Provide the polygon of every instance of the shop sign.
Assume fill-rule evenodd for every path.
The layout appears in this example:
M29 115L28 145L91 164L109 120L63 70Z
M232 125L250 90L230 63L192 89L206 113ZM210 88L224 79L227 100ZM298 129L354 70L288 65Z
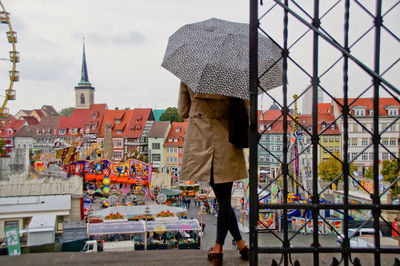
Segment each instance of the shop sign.
M18 227L13 227L5 229L6 240L8 249L8 254L11 255L20 255L21 253L21 249L19 233Z

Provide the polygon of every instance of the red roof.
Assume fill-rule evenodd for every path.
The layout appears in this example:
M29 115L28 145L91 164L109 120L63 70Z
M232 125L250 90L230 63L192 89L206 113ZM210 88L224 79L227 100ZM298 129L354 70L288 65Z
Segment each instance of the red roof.
M352 116L353 115L354 115L353 107L359 106L363 106L366 108L367 116L369 110L373 110L373 98L359 98L357 99L353 98L349 98L347 103L351 104L350 108ZM400 106L399 102L395 100L397 99L391 98L379 98L379 115L384 116L388 115L386 108L388 106ZM344 102L343 98L336 98L337 101L341 104L345 103ZM339 110L341 111L343 109L338 105Z
M71 135L69 131L69 129L84 129L85 120L89 111L89 109L74 109L72 115L68 117L61 116L57 126L57 135L59 135L59 129L65 129L67 130L65 134L63 135L67 136Z
M26 123L26 121L24 120L12 120L1 127L0 132L0 138L13 138L17 133Z
M331 113L331 103L318 103L318 113Z
M124 137L129 138L140 138L142 135L145 126L152 112L152 108L136 108L133 110L133 114L129 124L126 130Z
M104 115L98 135L100 137L104 137L104 128L107 122L109 122L112 126L112 135L113 137L117 136L121 136L122 137L126 133L127 129L126 125L130 122L133 112L133 110L105 110ZM117 131L122 131L121 133L117 133Z
M35 117L31 116L25 116L21 117L29 124L27 125L38 125L39 123L39 122Z
M94 133L98 134L100 132L101 126L104 116L106 110L108 109L106 104L91 104L83 127L85 129L85 133L88 129L90 133Z
M281 110L268 110L264 112L264 120L273 121L280 116L281 116L282 112Z
M171 127L166 140L164 144L165 147L183 147L184 136L185 134L188 123L187 121L183 122L172 122Z

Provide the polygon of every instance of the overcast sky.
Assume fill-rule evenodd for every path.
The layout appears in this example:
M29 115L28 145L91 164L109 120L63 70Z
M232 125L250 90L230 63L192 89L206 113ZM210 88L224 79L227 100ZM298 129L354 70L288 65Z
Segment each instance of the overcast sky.
M82 53L82 38L85 37L87 66L90 81L95 88L95 103L108 103L109 108L127 108L147 107L158 109L176 105L179 80L160 66L168 41L168 37L185 24L201 21L212 17L239 22L248 22L249 16L248 0L108 0L1 0L7 11L11 13L11 22L18 35L17 49L21 54L21 61L17 66L21 77L14 87L17 92L17 100L9 103L10 113L15 114L18 110L39 108L45 104L53 105L57 110L75 105L75 95L74 88L80 80ZM311 40L313 35L309 34L293 48L292 55L312 71L311 64L312 57ZM282 10L276 9L262 21L262 25L280 44L282 39L281 16ZM343 15L341 2L340 8L324 19L325 23L332 25L331 30L342 42ZM352 16L357 19L359 24L352 28L354 35L353 40L372 25L371 19L366 15L361 15L360 9L355 6ZM365 56L365 62L372 66L373 42L373 31L364 40L364 47L354 48L354 53L358 56ZM385 33L385 40L390 39L383 46L388 52L381 57L388 61L397 59L400 54L399 44ZM400 37L400 4L384 19L393 32ZM304 89L310 81L297 70L290 73L292 93ZM355 70L352 81L360 87L354 90L360 91L370 84L370 78ZM321 63L321 72L341 54L321 48L321 61L326 58L328 63ZM11 64L0 60L0 81L4 89L8 86L8 70ZM0 38L1 58L7 57L10 47L5 38L6 26L0 25L2 29ZM325 85L335 86L331 90L341 90L341 78L335 77L332 70L332 77L326 76ZM394 85L399 86L399 67L395 67L387 77ZM291 31L292 42L305 31L305 27L299 25ZM321 13L333 4L337 0L323 0ZM394 0L385 0L384 10L393 5ZM269 1L265 0L261 12L270 6ZM280 98L280 92L278 88L271 93ZM342 64L338 64L338 70L342 69Z

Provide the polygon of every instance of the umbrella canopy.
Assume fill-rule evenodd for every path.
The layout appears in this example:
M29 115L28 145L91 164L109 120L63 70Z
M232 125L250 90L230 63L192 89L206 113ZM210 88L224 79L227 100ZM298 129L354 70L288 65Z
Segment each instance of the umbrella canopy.
M223 95L245 99L249 99L249 24L231 22L212 18L204 21L183 26L170 37L162 65L165 68L176 76L192 89L195 93ZM259 33L258 48L259 76L268 70L260 79L260 85L263 89L268 90L282 85L282 66L281 59L277 64L273 64L281 58L281 49L272 41Z

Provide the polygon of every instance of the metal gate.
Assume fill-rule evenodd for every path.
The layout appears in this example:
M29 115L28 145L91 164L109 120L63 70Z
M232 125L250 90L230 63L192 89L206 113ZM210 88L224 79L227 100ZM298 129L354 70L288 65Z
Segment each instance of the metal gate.
M332 254L331 265L362 265L361 253L373 254L374 265L380 265L383 254L400 254L400 248L383 246L381 233L383 225L398 233L383 213L398 211L400 206L381 200L390 197L398 183L400 118L399 114L400 100L400 51L400 1L390 0L381 1L339 0L310 1L290 0L250 0L250 159L250 218L249 222L251 255L250 265L258 265L260 253L278 254L279 258L271 262L276 265L301 265L292 256L297 253L311 254L313 265L319 265L322 254ZM260 75L258 69L258 40L260 34L274 40L282 48L282 56L275 64L281 64L283 72L283 87L268 91L259 86L258 79L268 71ZM319 169L322 155L329 155L331 160L339 162L341 171L336 177L320 185ZM266 182L259 183L258 178L260 150L265 156L280 165L276 175L272 176L269 168ZM262 139L273 127L279 127L282 145L279 157ZM353 237L370 222L374 240L366 247L358 247L351 244ZM393 164L397 163L397 174L387 187L382 186L382 160L391 159ZM340 130L340 153L323 144L323 138L329 130L336 127ZM269 228L259 217L262 210L275 211L281 225L281 233ZM319 116L319 99L323 95L335 112L331 120L323 125ZM272 185L281 189L281 201L260 203L260 191L271 191ZM258 110L266 102L270 102L281 111L280 115L271 119L262 117ZM306 155L310 158L309 171L310 175L301 177L308 182L301 182L294 166L296 160L308 160ZM321 224L340 240L340 245L322 245ZM321 201L327 192L337 193L330 188L337 183L341 189L341 200L327 204ZM369 161L369 167L360 164L358 170L363 172L370 168L371 187L367 188L365 183L361 182L355 164ZM363 211L368 214L361 224L349 231L351 213ZM291 224L290 215L295 209L304 214L304 223L297 228ZM341 227L336 229L325 215L326 211L340 213ZM370 197L360 205L350 200L355 185L359 192ZM309 108L309 120L299 118L294 108L298 101L304 103L303 113ZM304 148L293 155L291 145L300 139L294 129L301 133ZM275 245L260 246L260 239L267 235ZM309 231L309 242L294 244L297 237L308 238L303 233ZM359 108L362 99L370 100L370 108ZM295 194L304 199L292 203L290 196ZM397 134L397 138L384 138L389 134ZM268 120L264 126L260 127L260 120ZM390 99L391 105L387 106L383 99ZM261 235L261 229L269 233ZM358 141L355 132L360 132ZM351 152L359 146L358 152Z

